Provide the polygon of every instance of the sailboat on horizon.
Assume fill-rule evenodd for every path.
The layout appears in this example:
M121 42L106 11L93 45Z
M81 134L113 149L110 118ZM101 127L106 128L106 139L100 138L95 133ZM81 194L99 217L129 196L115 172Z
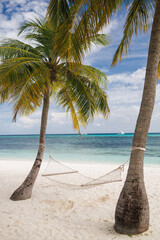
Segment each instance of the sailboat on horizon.
M120 134L123 134L121 135L125 134L124 131L123 132L121 129Z

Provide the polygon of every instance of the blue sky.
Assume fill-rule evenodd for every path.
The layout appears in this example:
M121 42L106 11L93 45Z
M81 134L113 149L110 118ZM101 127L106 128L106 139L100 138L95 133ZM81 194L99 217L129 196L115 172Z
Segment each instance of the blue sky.
M93 46L92 51L85 56L84 63L96 67L105 72L108 76L108 89L107 91L109 99L110 115L108 119L104 120L102 116L96 116L94 121L88 125L86 129L81 128L81 133L103 133L119 132L122 130L125 132L133 132L135 127L140 105L143 88L148 48L150 33L141 35L132 39L131 50L130 54L125 58L115 68L110 68L113 55L122 37L123 25L125 16L124 13L115 16L109 25L103 29L104 33L109 34L111 41L110 45L106 48L102 47L98 48ZM17 34L19 25L26 20L33 19L38 15L45 15L49 0L1 0L0 5L0 40L5 37L13 38L17 38ZM6 104L0 105L0 134L30 134L28 133L38 134L40 126L41 108L37 109L33 114L27 117L23 116L18 116L16 123L12 123L12 108ZM69 115L57 108L52 101L50 108L47 133L74 133L71 120ZM157 94L155 106L150 129L150 132L160 132L159 121L160 123L160 96L159 85L157 85ZM20 40L24 40L21 36Z

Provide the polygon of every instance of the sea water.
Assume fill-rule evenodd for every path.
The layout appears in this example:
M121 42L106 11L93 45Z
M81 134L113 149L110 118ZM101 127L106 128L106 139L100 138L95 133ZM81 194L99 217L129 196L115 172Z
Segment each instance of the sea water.
M84 162L111 163L123 163L129 159L130 155L133 137L133 134L94 134L84 135L80 136L75 134L61 135L53 135L49 134L51 135L46 135L46 148L44 156L44 160L48 160L50 154L54 158L60 161L75 162L79 162L86 163ZM14 135L8 136L0 136L0 160L18 160L22 161L25 160L29 160L34 161L37 152L39 139L39 135ZM160 133L155 133L153 134L149 134L146 148L145 157L145 164L153 164L160 165Z

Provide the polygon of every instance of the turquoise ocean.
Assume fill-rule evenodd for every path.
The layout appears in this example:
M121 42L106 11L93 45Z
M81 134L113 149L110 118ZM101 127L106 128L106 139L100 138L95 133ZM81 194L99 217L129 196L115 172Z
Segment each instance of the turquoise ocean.
M129 159L131 149L133 134L92 134L84 135L80 136L75 134L62 135L58 135L52 134L46 135L46 148L44 158L45 162L49 157L51 155L56 159L60 161L75 162L79 162L86 163L84 162L111 163L122 163ZM4 135L0 137L0 160L18 160L22 161L27 160L34 161L37 152L39 139L39 135ZM148 138L145 156L145 164L152 164L160 165L160 133L149 133Z

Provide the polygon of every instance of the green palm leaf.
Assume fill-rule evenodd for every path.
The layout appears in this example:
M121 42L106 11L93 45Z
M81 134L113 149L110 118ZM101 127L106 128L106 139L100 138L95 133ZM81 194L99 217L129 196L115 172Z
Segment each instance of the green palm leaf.
M40 57L40 53L34 48L32 46L15 39L3 39L5 40L1 41L0 48L0 56L2 60L5 59L9 59L11 58L20 56L21 57L30 57L35 58Z
M150 19L151 20L153 16L154 11L156 2L156 0L134 0L130 7L129 8L128 13L124 27L123 36L123 37L114 55L112 63L112 66L116 65L116 63L122 59L123 55L127 54L131 40L132 37L135 33L136 35L139 33L148 31L151 23L152 22L148 20Z

